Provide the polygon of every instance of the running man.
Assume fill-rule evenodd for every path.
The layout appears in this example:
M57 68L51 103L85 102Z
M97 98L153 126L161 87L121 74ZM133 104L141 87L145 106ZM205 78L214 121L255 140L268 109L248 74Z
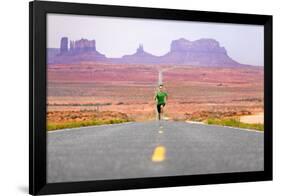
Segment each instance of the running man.
M156 93L155 94L154 100L156 101L158 115L158 119L161 120L161 118L163 115L163 109L165 106L167 101L168 95L167 93L163 91L163 84L160 84Z

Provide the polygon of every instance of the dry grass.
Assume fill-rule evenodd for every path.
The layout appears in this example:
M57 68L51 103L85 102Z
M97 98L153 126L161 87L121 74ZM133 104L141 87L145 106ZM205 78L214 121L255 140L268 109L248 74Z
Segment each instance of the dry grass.
M218 119L213 119L211 118L207 120L207 124L212 124L225 126L236 127L240 128L251 129L260 131L264 131L264 125L262 124L253 124L245 123L241 122L238 118L234 118Z
M47 131L54 130L68 128L73 128L78 127L89 126L107 124L113 124L127 122L131 121L131 119L125 114L118 112L113 112L109 111L105 112L101 112L90 110L83 110L79 111L58 111L48 112L47 115Z

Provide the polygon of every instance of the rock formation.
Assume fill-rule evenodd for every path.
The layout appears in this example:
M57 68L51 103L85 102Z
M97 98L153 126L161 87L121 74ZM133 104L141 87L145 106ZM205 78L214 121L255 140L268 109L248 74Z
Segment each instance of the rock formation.
M68 52L68 38L67 37L63 37L62 39L61 37L60 48L60 54L64 54Z
M135 53L130 55L125 55L120 58L106 58L106 56L100 53L96 49L96 44L95 40L79 39L81 40L70 41L69 48L68 50L68 38L64 36L61 40L60 54L54 55L54 49L48 51L51 53L48 56L48 64L61 63L75 63L83 61L95 61L114 64L122 63L125 64L163 64L184 65L207 66L243 66L229 57L225 48L220 46L219 42L213 39L202 39L191 41L182 38L172 41L170 47L170 51L162 56L156 56L145 51L142 44L140 44Z
M81 52L96 51L96 45L95 40L79 39L81 40L71 41L70 42L70 52L77 53Z
M165 63L169 63L191 65L217 66L236 66L241 64L231 59L227 54L225 48L220 46L219 42L213 39L201 39L194 41L190 41L182 38L177 40L172 41L170 50L168 53L161 57L161 62Z
M70 48L68 50L68 39L67 37L63 37L62 39L61 37L60 53L55 55L52 52L52 55L48 55L48 64L62 64L66 63L71 64L84 61L105 61L106 59L105 55L102 54L97 51L96 50L96 44L95 40L91 40L83 39L72 41L71 40L69 44ZM48 50L49 53L51 53L51 50ZM52 51L54 51L53 48Z
M135 63L140 64L150 64L157 63L158 61L158 57L144 51L143 46L144 45L140 44L135 53L131 55L124 55L120 60L122 63L135 64Z

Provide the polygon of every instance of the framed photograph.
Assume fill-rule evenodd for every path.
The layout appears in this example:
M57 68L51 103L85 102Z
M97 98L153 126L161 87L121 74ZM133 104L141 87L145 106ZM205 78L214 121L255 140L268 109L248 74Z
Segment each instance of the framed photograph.
M35 1L29 3L30 13L30 137L30 169L29 194L54 194L114 190L195 185L272 180L272 16L262 15L133 7L53 2Z

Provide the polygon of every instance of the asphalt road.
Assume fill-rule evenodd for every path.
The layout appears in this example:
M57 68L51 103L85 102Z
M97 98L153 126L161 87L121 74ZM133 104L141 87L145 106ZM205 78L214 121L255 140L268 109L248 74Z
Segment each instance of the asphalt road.
M49 183L54 182L63 182L93 180L133 178L147 177L185 175L232 172L253 171L259 171L263 170L264 164L263 156L264 158L263 144L264 137L263 133L224 127L168 121L155 122L135 123L131 123L91 127L77 128L69 130L63 130L48 132L47 139L47 180Z

